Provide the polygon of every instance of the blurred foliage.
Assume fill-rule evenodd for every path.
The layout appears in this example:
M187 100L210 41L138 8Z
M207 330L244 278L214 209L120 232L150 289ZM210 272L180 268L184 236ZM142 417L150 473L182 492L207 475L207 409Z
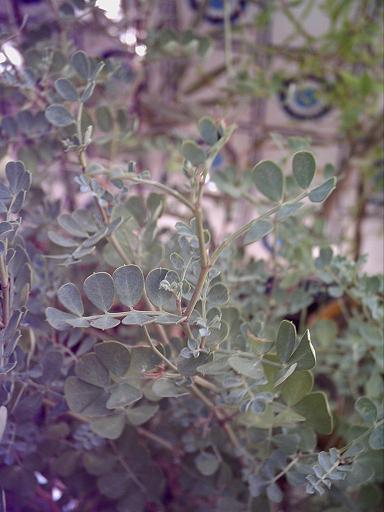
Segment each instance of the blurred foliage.
M383 276L363 274L364 255L351 259L348 251L327 241L326 222L318 216L319 207L345 191L343 184L353 162L359 162L360 201L380 189L381 92L382 80L380 36L382 7L375 1L184 2L188 25L170 26L171 13L181 16L181 2L164 3L164 13L152 2L122 3L123 16L111 22L91 0L11 2L6 23L1 22L0 104L1 148L5 171L0 186L0 270L1 292L0 357L0 509L11 511L196 511L239 512L265 510L372 511L381 509L383 472ZM279 98L284 109L297 117L297 136L271 135L283 158L278 162L254 159L255 146L271 137L242 124L241 111L266 98ZM333 114L338 143L348 148L341 166L317 165L304 124L308 105L313 119ZM293 29L281 45L250 39L266 30L278 15ZM215 215L222 210L231 222L247 204L251 221L216 233ZM318 8L329 22L321 37L307 33L305 21ZM248 247L258 242L268 258L252 258ZM251 137L245 165L240 157L244 132Z

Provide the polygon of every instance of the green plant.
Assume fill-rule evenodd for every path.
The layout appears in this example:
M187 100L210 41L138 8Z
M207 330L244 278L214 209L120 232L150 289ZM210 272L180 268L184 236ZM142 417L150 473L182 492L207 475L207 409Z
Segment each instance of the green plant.
M69 52L69 58L50 49L35 70L47 78L42 93L35 82L30 89L33 114L16 114L28 144L36 137L41 160L57 159L63 171L71 169L74 180L60 176L67 189L66 211L48 197L42 201L46 173L29 173L19 160L6 164L6 183L0 185L0 269L2 294L0 420L0 482L3 510L153 511L240 511L273 510L278 503L287 510L379 510L381 499L383 432L382 336L384 276L367 276L360 271L363 258L353 261L331 249L315 212L334 190L337 180L331 167L319 168L305 138L281 140L287 153L279 164L266 159L246 169L225 168L212 172L215 157L230 145L237 128L206 116L200 118L191 138L165 142L178 166L173 185L166 184L129 157L132 150L142 149L138 127L121 107L112 111L104 104L103 95L123 69L113 61L104 62L81 51ZM252 220L224 235L216 233L206 197L209 176L219 189L218 201L252 205ZM251 257L247 248L268 236L274 244L268 260ZM25 92L28 73L8 72L12 89ZM329 303L338 308L337 322L321 316L321 306ZM62 493L57 503L51 498L54 488ZM180 37L181 47L189 41Z

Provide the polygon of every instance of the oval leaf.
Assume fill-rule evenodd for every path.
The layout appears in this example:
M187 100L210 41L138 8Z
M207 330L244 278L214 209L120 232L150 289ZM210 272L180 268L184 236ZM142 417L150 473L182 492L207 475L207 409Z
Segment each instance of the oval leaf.
M253 174L254 182L259 191L265 196L274 202L278 202L282 199L284 186L284 177L281 169L273 161L262 161L254 167Z
M104 366L114 375L121 378L128 370L130 362L130 353L127 347L122 343L114 341L106 341L96 344L93 348L97 357Z
M93 353L89 353L91 354L86 354L80 358L75 367L75 373L77 377L83 381L98 387L106 387L109 383L109 375L108 371L104 365L99 361L98 357Z
M55 126L60 127L65 127L70 125L74 123L75 121L73 117L67 109L62 105L58 104L54 104L47 107L45 111L45 115L48 121Z
M310 152L302 151L297 153L293 156L292 165L293 174L298 185L303 189L307 189L310 185L312 181L315 174L316 167L316 163L314 157Z
M112 277L107 272L99 272L91 275L84 281L83 288L86 295L91 302L99 309L105 312L109 311L112 307L114 296L114 285Z
M78 95L76 89L72 83L69 80L62 78L59 79L55 81L55 86L56 90L64 100L71 101L77 101L78 99Z
M121 303L127 306L133 306L138 303L142 296L144 288L144 278L141 269L135 265L125 265L116 269L113 274L113 279L115 287L116 293Z
M60 287L57 294L60 302L67 310L74 314L79 316L83 316L84 310L83 303L78 288L72 283L67 283Z
M192 165L196 166L204 164L206 160L206 155L204 151L192 140L188 140L183 143L181 148L181 152L185 159L191 162Z

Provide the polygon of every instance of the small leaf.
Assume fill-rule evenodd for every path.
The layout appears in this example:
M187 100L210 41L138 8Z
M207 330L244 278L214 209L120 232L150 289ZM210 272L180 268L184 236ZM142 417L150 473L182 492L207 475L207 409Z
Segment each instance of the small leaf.
M157 396L161 397L165 397L169 398L183 396L189 393L182 387L175 384L173 380L165 378L160 378L155 380L152 386L152 390Z
M295 347L296 341L296 328L293 322L287 320L283 320L280 324L277 336L276 343L276 350L277 356L281 362L286 363L290 358Z
M311 153L304 151L296 153L293 157L292 166L293 174L298 185L303 189L307 189L310 185L312 181L315 174L316 167L316 163L314 157Z
M83 381L96 386L101 387L106 387L109 383L110 380L108 371L104 365L100 361L97 356L93 353L89 353L82 356L76 364L75 369L75 373L77 377Z
M53 327L58 330L63 330L67 329L70 324L67 323L67 320L70 320L78 318L71 314L49 306L46 310L46 317L49 324Z
M365 397L360 397L355 404L355 408L366 424L367 423L371 424L375 422L377 418L377 409L375 405L369 398Z
M276 215L276 219L280 221L282 221L289 217L293 215L303 206L303 202L295 202L297 203L287 204L283 205L278 211Z
M371 433L368 440L369 444L370 447L374 450L380 450L384 449L384 426L381 424L376 427Z
M110 329L115 327L120 324L120 320L118 318L110 317L112 316L106 314L96 319L91 321L90 325L95 328L103 330Z
M228 290L224 284L218 283L213 286L209 291L207 295L207 300L210 306L217 305L223 305L227 303L229 299L229 294Z
M48 237L52 242L61 247L76 247L79 245L79 241L73 239L67 238L54 231L48 231Z
M74 123L75 121L73 117L67 109L62 105L58 104L54 104L47 107L45 111L45 115L48 121L55 126L60 127L65 127L70 125Z
M76 52L72 55L70 60L71 64L74 69L84 80L88 80L90 73L90 64L89 60L87 56L82 50Z
M95 307L105 312L110 310L113 304L114 296L114 285L111 275L105 272L99 272L91 275L85 280L83 286L85 294Z
M197 166L204 164L206 160L206 155L204 151L192 140L188 140L183 143L181 148L181 152L185 159L191 162L192 165Z
M5 170L6 176L9 183L10 190L13 194L17 194L21 191L26 191L30 188L31 180L31 176L30 172L25 170L24 164L20 161L11 161L6 163Z
M214 122L210 117L204 117L199 120L198 126L200 134L205 142L212 147L218 140L218 131Z
M88 238L88 234L76 220L69 214L66 213L59 215L58 220L59 225L66 231L73 236L84 238Z
M309 369L313 368L316 364L316 356L315 351L311 342L309 330L306 330L299 342L298 346L288 361L289 365L297 362L297 369L300 370Z
M67 283L60 287L57 293L60 303L68 310L72 313L79 316L83 316L84 312L84 309L80 293L77 287L72 283Z
M138 389L132 386L125 382L122 382L117 384L111 388L111 394L106 404L108 409L113 409L122 407L130 405L142 398L142 392Z
M264 373L263 368L259 360L254 360L252 359L234 355L228 359L228 364L238 373L257 380L260 384L262 383L266 383L266 381Z
M159 409L159 405L149 404L145 404L143 405L139 405L135 407L126 409L125 413L128 420L133 426L138 426L142 425L148 421L156 414Z
M273 230L273 225L271 221L267 220L261 220L256 220L251 226L245 235L243 243L246 245L257 241L261 239L268 234Z
M116 269L113 274L113 279L116 293L121 303L127 306L133 306L138 303L142 296L144 288L144 278L141 269L135 265L125 265Z
M62 78L59 79L55 81L55 86L56 90L64 100L71 101L77 101L78 99L78 94L75 87L74 86L69 80Z
M312 374L306 370L297 371L286 379L282 384L280 388L281 395L286 404L290 406L294 405L304 398L308 394L312 391L313 385L314 380Z
M95 409L99 409L101 414L104 414L103 410L107 410L103 406L103 389L85 382L71 375L66 381L64 387L66 400L71 410L77 413L90 414L91 416Z
M284 382L288 377L292 375L295 370L297 366L297 363L294 363L294 364L288 367L283 368L278 372L276 376L276 380L274 384L274 388L278 386Z
M127 313L127 315L123 318L122 323L124 325L137 325L142 326L147 324L152 323L155 321L155 317L139 311L131 311Z
M337 178L333 177L327 180L321 185L317 187L310 192L308 196L311 202L323 202L335 188L336 186L336 179Z
M195 463L196 467L199 471L199 472L205 476L210 476L214 474L218 470L219 466L219 461L216 456L212 453L206 452L201 452L195 459Z
M262 161L254 167L253 174L254 182L259 191L268 198L274 202L278 202L282 199L284 186L284 177L281 169L273 161Z
M161 282L165 279L169 277L170 275L178 278L177 274L173 271L163 268L157 268L149 272L146 278L145 285L148 298L152 304L156 306L167 310L171 309L175 309L176 300L174 295L169 291L165 290L161 288Z
M306 419L308 425L314 429L317 432L321 434L327 435L331 433L333 429L333 419L326 396L323 392L312 392L306 396L294 406L294 410L296 411Z
M123 431L125 424L125 418L124 414L116 414L94 419L90 424L91 430L101 437L108 439L114 440L119 438Z
M93 348L98 358L105 367L114 375L121 378L128 370L130 362L130 353L127 347L122 343L114 341L106 341L101 343L97 343Z

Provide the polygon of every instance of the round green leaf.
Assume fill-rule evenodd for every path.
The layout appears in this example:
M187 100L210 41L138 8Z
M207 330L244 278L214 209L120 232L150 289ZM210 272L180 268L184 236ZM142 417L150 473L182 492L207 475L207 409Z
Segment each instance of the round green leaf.
M314 379L312 374L306 370L298 371L291 375L281 384L279 389L281 393L282 398L287 405L291 406L296 404L312 391Z
M207 303L208 301L210 307L216 305L222 305L227 303L229 299L229 294L228 290L226 286L220 283L218 283L213 286L209 291L207 295Z
M181 152L185 159L191 162L192 165L196 166L204 164L206 160L206 155L204 151L192 140L188 140L183 143L181 148Z
M112 277L107 272L99 272L91 275L84 281L83 288L86 295L91 302L99 309L105 312L109 311L112 306L114 298L114 285Z
M253 171L253 177L255 185L261 193L274 202L278 202L282 199L284 186L284 177L281 169L274 162L265 160L256 165Z
M151 303L156 306L160 308L170 309L175 309L175 296L169 291L165 290L160 287L161 283L164 279L169 276L174 277L178 277L176 273L167 269L163 268L157 268L149 272L146 278L145 284L147 296Z
M200 134L205 142L212 147L218 140L218 131L214 122L210 117L204 117L199 120L198 126Z
M125 265L116 269L113 274L113 279L116 293L121 303L127 306L133 306L138 303L142 296L144 288L144 278L141 269L135 265Z
M159 409L159 405L149 404L143 404L145 405L140 405L136 407L126 409L125 413L128 420L132 425L137 426L143 425L145 423L155 415Z
M90 63L88 58L84 51L77 51L72 55L70 60L71 64L74 69L84 80L88 80L90 73Z
M90 424L91 430L101 437L108 439L114 440L119 438L123 431L125 424L125 418L124 414L116 414L94 419Z
M84 309L82 300L78 288L72 283L67 283L60 287L57 293L60 302L67 310L76 315L81 316L84 314Z
M299 186L303 189L307 189L310 185L312 181L315 174L316 167L316 163L314 157L311 153L304 151L300 151L293 156L292 166L293 172L295 179Z
M110 389L111 394L106 404L108 409L113 409L122 407L130 405L142 398L142 392L138 389L125 382L120 382L114 386Z
M333 429L333 420L326 395L322 392L313 392L304 397L301 401L294 406L294 410L306 419L307 424L314 429L318 433L326 435L331 433Z
M355 404L355 409L366 423L374 423L377 418L377 409L375 405L369 398L365 397L360 397Z
M128 370L130 362L130 353L127 347L120 342L112 341L106 341L101 343L97 343L93 348L97 357L104 366L114 375L121 378Z
M106 387L109 383L109 375L108 371L104 365L100 362L97 356L93 353L89 353L82 356L76 364L75 369L75 373L77 377L83 381L96 386L102 387Z
M55 126L60 127L65 127L70 125L74 123L75 121L73 117L67 109L63 105L57 104L53 104L48 106L45 111L45 115L48 121Z
M106 410L103 403L103 398L104 390L101 388L83 381L76 377L72 376L66 380L64 388L66 401L71 410L77 413L91 414L96 410L99 414L103 414Z
M56 90L64 100L71 101L77 101L78 99L78 94L75 87L74 86L69 80L62 78L59 79L55 81L55 86Z

